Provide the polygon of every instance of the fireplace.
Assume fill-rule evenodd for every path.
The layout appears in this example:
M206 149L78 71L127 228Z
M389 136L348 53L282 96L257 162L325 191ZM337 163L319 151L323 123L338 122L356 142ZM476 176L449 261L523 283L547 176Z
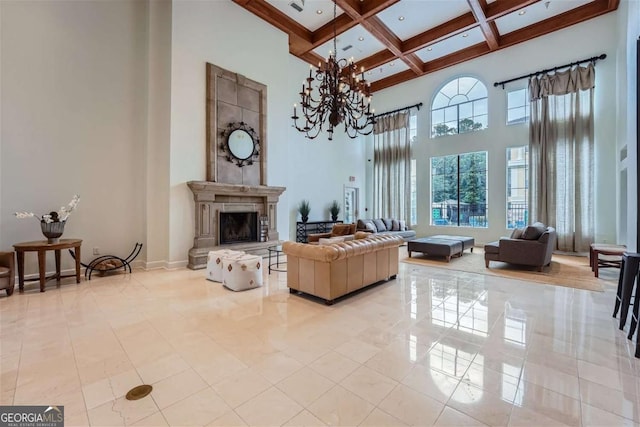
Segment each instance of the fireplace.
M219 223L220 230L219 231L220 240L219 244L243 243L248 242L258 242L258 229L257 222L258 212L220 212Z
M195 231L194 245L189 252L189 268L195 269L206 268L209 251L224 249L230 249L251 252L266 251L268 247L273 246L280 243L277 228L277 207L279 196L285 191L285 187L261 186L252 186L201 181L189 181L188 185L194 195L195 209ZM234 224L230 225L228 219L223 219L227 214L243 216L242 220L248 223L251 231L247 233L246 228L237 224L238 217L233 219ZM229 240L236 240L230 244Z

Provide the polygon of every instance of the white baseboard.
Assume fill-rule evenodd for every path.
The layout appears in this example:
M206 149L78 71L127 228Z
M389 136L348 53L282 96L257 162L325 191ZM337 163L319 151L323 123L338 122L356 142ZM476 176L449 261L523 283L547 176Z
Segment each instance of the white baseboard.
M168 261L166 269L174 269L183 268L187 267L188 263L188 260L183 260L185 261L179 261L169 262Z

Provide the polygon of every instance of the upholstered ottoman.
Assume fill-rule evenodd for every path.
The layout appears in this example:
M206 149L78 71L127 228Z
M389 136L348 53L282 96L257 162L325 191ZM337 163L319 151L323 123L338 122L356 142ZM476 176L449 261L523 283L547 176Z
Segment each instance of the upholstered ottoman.
M254 288L262 286L263 280L262 257L257 255L244 254L239 256L222 257L223 273L222 281L224 286L233 291L240 291Z
M429 238L436 239L441 239L458 241L462 243L462 253L469 248L472 253L475 242L474 238L469 236L444 235L435 235L433 236L429 236Z
M230 257L243 255L246 254L242 251L236 251L232 250L222 249L223 250L210 251L208 255L206 271L206 278L211 281L222 282L223 278L222 271L222 257Z
M410 258L412 252L421 252L433 256L445 256L448 262L454 254L462 254L463 248L462 242L448 239L440 239L428 237L408 241L408 253Z

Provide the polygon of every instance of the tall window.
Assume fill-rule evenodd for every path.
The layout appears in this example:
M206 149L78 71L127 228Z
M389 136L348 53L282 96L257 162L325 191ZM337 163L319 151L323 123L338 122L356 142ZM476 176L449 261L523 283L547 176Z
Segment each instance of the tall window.
M528 146L521 146L507 148L507 207L507 228L510 229L524 227L528 222L529 215L528 206Z
M507 92L507 125L526 123L529 121L530 111L528 91L526 87L521 89L512 90Z
M412 157L411 161L410 172L410 194L411 204L410 217L411 225L417 224L417 177L416 179L417 170L416 159ZM416 142L417 134L417 115L413 111L410 117L410 127L409 134L412 147L414 147Z
M487 227L487 152L469 153L431 158L431 225L479 227Z
M434 98L431 110L432 124L432 137L469 132L487 128L488 118L487 89L483 83L473 77L460 77L446 83Z

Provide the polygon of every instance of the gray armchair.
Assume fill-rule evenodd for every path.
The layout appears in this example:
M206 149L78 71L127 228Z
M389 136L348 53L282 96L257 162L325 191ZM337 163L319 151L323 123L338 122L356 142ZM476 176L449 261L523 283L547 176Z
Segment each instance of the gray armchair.
M485 254L485 264L488 269L490 266L490 261L499 261L508 263L538 267L538 271L542 271L543 267L550 264L553 251L555 248L557 235L554 227L547 227L540 223L535 223L523 229L515 230L510 238L503 238L498 241L486 244L484 248Z

